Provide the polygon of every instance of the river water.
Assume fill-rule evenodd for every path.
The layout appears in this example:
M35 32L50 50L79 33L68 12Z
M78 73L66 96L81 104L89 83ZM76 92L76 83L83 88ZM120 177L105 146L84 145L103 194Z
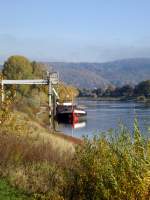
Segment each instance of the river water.
M117 129L117 128L120 123L123 124L133 132L133 125L135 117L138 119L140 128L143 134L149 137L150 133L150 131L148 131L148 127L150 127L150 104L131 102L109 101L102 101L82 100L78 100L79 105L84 105L87 112L87 114L86 121L73 125L71 125L59 124L59 130L60 130L69 135L70 135L81 138L84 135L91 137L96 134L112 129Z

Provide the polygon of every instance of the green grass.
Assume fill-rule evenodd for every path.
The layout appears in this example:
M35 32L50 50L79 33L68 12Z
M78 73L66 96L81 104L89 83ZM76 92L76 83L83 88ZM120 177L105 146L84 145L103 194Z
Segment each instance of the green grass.
M0 180L0 200L26 200L30 198L26 196L23 194L23 193L16 189L10 186L5 180L1 179Z

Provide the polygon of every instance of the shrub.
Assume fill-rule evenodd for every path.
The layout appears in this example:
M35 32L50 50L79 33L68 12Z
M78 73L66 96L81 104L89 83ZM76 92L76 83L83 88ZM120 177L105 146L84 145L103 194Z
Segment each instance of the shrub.
M106 137L98 136L90 140L86 138L83 145L77 148L74 161L74 166L70 173L71 178L69 190L71 199L76 199L97 200L101 199L108 200L112 200L117 199L124 200L128 199L129 200L138 199L140 200L145 199L149 196L150 184L150 165L149 142L145 142L140 135L139 129L135 121L135 130L134 134L135 136L134 141L127 130L128 129L123 128L119 136L115 138L113 136L106 140Z

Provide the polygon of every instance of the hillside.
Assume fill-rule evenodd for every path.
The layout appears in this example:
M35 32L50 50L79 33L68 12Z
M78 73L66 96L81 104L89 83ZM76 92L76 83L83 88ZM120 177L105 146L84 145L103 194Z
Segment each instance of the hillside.
M46 63L49 70L53 68L53 70L59 71L61 80L62 80L69 84L75 85L76 87L89 88L98 87L102 87L106 86L110 84L119 85L119 86L125 84L132 84L134 85L140 82L140 81L150 79L150 58L137 58L133 59L128 59L115 61L111 62L101 63L80 63L50 62Z
M54 71L58 71L60 75L60 79L66 83L71 84L77 87L82 88L83 88L106 87L111 84L119 86L121 86L125 84L130 84L134 85L144 80L150 79L150 58L136 58L132 59L129 59L119 60L111 62L101 63L86 63L53 62L43 62L47 67L49 70L53 69ZM2 67L2 65L1 64L0 67L0 71Z

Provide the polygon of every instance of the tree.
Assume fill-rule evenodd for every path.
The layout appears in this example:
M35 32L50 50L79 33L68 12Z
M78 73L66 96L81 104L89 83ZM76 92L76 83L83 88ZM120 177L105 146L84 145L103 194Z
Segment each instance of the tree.
M139 96L144 95L146 97L150 97L150 80L146 80L148 81L143 81L138 84L135 88L134 92L136 96Z
M4 76L8 79L31 79L33 76L32 70L33 72L32 66L29 60L26 58L22 56L12 56L8 58L8 59L4 64L3 70L2 72ZM26 85L19 85L21 86L17 86L17 90L22 96L25 95L26 95L30 88L30 86Z
M37 79L39 78L42 79L44 74L46 74L46 69L45 65L41 63L36 63L38 62L34 61L31 63L32 68L32 72L34 79L38 78Z
M72 101L75 97L79 95L79 94L78 90L74 87L69 85L63 84L65 83L60 83L58 86L58 94L61 102L70 101Z
M44 74L46 74L46 67L41 63L34 62L30 62L28 59L23 56L12 56L8 58L8 59L4 64L3 71L3 75L8 79L14 79L18 80L25 79L42 79ZM43 87L35 85L18 85L17 88L17 93L22 96L28 97L31 95L36 93L43 94L43 96L47 95L48 91L48 90L47 86L43 86ZM58 87L58 92L60 96L61 101L70 100L74 99L78 94L78 90L72 86L69 86L61 83ZM33 96L32 99L34 98Z
M96 88L98 89L93 89L95 90L91 91L97 95L97 97L101 97L103 93L103 90L100 88Z
M108 97L112 96L114 95L112 95L116 88L112 85L109 85L104 92L103 95L104 96Z
M32 66L29 60L26 58L22 56L12 56L8 58L8 59L4 64L3 72L4 76L8 77L6 78L9 79L28 79L32 77Z
M128 85L124 85L124 86L120 88L121 97L122 96L131 97L133 94L134 90L132 86Z

